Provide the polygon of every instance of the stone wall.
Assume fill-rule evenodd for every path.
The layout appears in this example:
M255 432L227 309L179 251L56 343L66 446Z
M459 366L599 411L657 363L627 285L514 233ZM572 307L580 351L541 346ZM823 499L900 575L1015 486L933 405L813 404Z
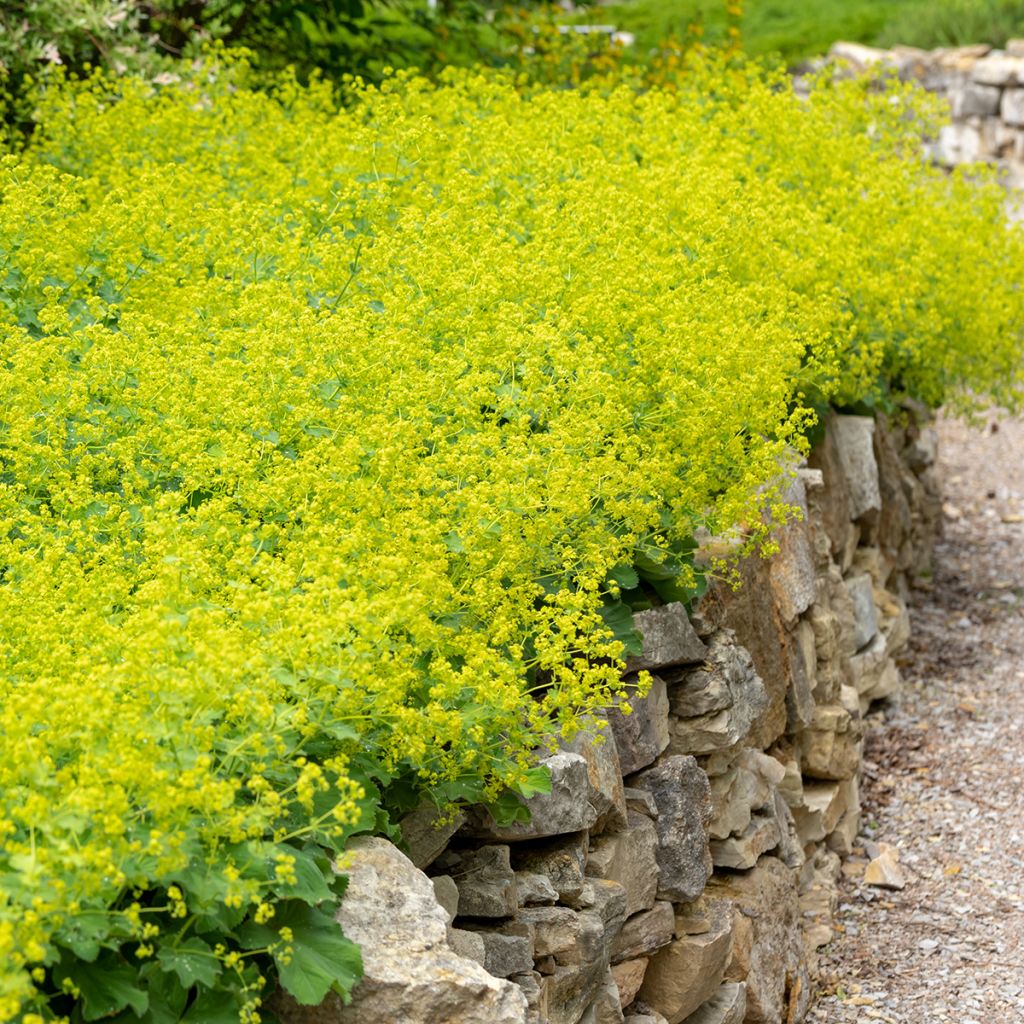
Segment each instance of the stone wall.
M905 46L883 51L853 43L836 43L830 52L831 59L841 60L859 70L878 65L890 68L904 80L914 80L949 101L951 120L927 146L932 157L945 166L979 161L999 164L1009 185L1024 187L1024 39L1010 41L1004 51L981 45L927 51Z
M349 1008L331 1001L318 1008L284 1007L283 1016L294 1024L527 1024L793 1024L803 1018L814 991L816 950L829 941L840 860L853 846L860 822L858 791L864 712L872 701L894 695L901 684L894 657L909 637L906 594L914 574L928 573L939 508L934 432L910 425L857 416L829 416L824 438L793 481L788 499L805 513L781 531L777 556L743 562L740 589L715 584L692 614L672 603L636 615L645 653L629 662L630 679L645 668L655 677L648 695L608 711L603 743L586 733L548 760L553 792L530 801L531 822L501 828L480 808L439 825L426 808L402 822L409 857L381 838L354 842L341 920L346 933L363 946L366 974Z

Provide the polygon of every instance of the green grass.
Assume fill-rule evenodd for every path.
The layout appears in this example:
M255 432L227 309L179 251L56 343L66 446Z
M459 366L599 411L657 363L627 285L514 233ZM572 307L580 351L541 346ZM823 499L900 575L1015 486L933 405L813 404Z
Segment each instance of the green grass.
M747 0L742 26L744 49L753 54L779 53L790 63L824 52L838 39L888 46L897 43L927 47L979 42L1001 44L1010 36L1024 33L1024 0ZM667 37L685 38L689 25L700 21L710 42L722 39L725 26L724 0L626 0L589 9L584 20L607 22L637 35L636 54L642 55Z

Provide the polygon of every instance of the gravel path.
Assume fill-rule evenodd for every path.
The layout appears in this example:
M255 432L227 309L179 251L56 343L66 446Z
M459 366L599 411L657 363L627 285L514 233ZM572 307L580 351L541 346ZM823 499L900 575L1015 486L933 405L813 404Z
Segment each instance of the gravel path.
M841 932L824 952L820 963L826 991L808 1017L816 1024L879 1021L901 1024L1022 1024L1024 1020L1024 422L991 418L982 432L952 421L942 422L940 456L945 481L944 536L936 552L937 573L930 589L915 591L912 608L913 638L903 661L904 692L898 703L871 714L866 751L862 843L866 854L882 841L897 847L907 884L901 891L872 888L860 881L866 861L856 858L845 864L838 921Z

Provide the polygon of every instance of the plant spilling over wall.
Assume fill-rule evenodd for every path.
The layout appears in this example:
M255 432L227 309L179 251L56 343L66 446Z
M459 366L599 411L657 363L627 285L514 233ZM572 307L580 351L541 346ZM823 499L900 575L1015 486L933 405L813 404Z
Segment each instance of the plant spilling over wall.
M597 81L578 91L524 90L495 73L454 72L438 85L400 75L373 89L353 83L340 104L325 86L250 90L245 64L226 62L161 86L100 77L53 92L30 150L0 162L0 698L0 1020L258 1021L268 978L310 1003L358 978L358 954L329 922L340 892L328 859L355 830L381 830L420 799L487 801L508 817L543 780L530 771L532 750L617 693L623 648L632 642L630 607L691 596L696 583L686 557L699 529L758 538L780 465L824 400L879 403L906 392L935 405L963 387L1009 399L1020 382L1021 240L1005 226L997 189L946 177L918 162L911 95L873 92L861 83L822 84L807 103L756 70L698 66L665 91Z

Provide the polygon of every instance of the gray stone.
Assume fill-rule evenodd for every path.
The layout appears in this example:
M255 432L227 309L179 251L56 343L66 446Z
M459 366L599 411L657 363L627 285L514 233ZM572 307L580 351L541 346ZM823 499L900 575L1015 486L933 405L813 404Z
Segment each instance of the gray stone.
M746 1011L746 983L725 982L711 998L685 1020L682 1024L743 1024Z
M787 721L790 731L797 731L811 722L815 705L814 691L817 685L817 667L816 644L814 626L806 619L801 619L797 624L792 634L792 642L789 652L792 682L786 696Z
M458 906L461 916L495 918L515 916L518 906L515 877L511 866L508 845L492 845L464 852L454 875L459 895Z
M757 720L769 708L769 699L764 684L755 669L749 652L737 643L732 631L724 630L713 635L709 642L709 654L705 666L682 674L668 692L671 710L669 751L674 754L707 754L735 747L748 736ZM682 717L685 712L708 703L725 706L704 714Z
M873 585L871 577L866 574L858 574L846 579L846 587L852 601L854 613L854 641L856 650L862 650L878 633L878 617L873 595Z
M669 742L668 719L668 701L665 681L655 675L649 691L644 697L637 696L635 682L628 687L630 694L627 702L632 711L627 714L620 703L607 710L607 717L614 736L622 773L627 776L651 764L666 748Z
M1017 58L993 54L977 60L972 68L970 77L973 82L993 86L1004 86L1024 84L1024 60Z
M845 543L851 518L850 499L836 441L835 414L830 412L826 417L823 436L808 457L808 465L821 471L824 485L823 491L813 494L813 501L820 512L822 526L830 541L832 554L837 557Z
M704 646L691 624L684 605L676 602L636 613L634 622L643 639L643 655L627 658L626 672L638 672L642 670L655 670L670 666L699 663L705 658Z
M515 869L542 874L548 878L562 902L573 904L582 896L585 882L585 868L588 854L589 838L586 831L537 843L515 845L510 852Z
M461 833L469 837L510 841L519 841L571 833L591 828L597 820L597 812L588 800L590 789L589 771L586 759L579 754L563 752L541 760L540 764L548 768L551 776L551 793L534 796L528 801L520 801L530 810L530 821L503 826L497 824L486 807L478 806L469 809Z
M953 93L953 116L959 118L976 116L987 117L999 113L1001 91L999 87L972 82L968 82L961 90Z
M624 1024L669 1024L664 1016L658 1012L645 1007L643 1012L635 1013L630 1014L624 1018Z
M900 689L900 680L898 671L893 660L888 654L886 638L880 634L863 650L859 652L849 660L854 687L859 697L859 704L862 711L866 710L872 701L894 695Z
M584 1012L597 996L600 989L604 986L608 969L606 963L599 960L594 962L567 966L556 965L551 974L544 977L541 983L542 992L548 1008L548 1024L578 1024Z
M859 519L867 513L880 511L881 505L878 472L874 451L873 438L875 423L871 417L838 415L831 420L838 452L839 461L846 479L847 489L850 499L851 519Z
M541 975L535 971L528 972L511 976L509 980L518 985L526 997L529 1011L534 1014L537 1024L547 1019L547 1009L542 1000Z
M401 1021L405 1024L436 1024L440 1020L456 1020L463 1024L526 1024L527 1000L516 985L494 977L478 964L457 954L447 944L447 916L436 900L431 881L395 846L380 838L357 838L348 845L346 873L349 882L338 916L344 934L360 946L364 968L363 977L353 992L352 1002L345 1007L333 993L317 1007L300 1006L284 997L275 1008L286 1024L357 1024L368 1021Z
M797 475L779 497L783 502L799 510L799 517L772 531L772 538L778 549L769 562L769 578L778 611L784 622L791 623L814 602L816 591L816 575L814 555L807 523L809 511L804 481Z
M533 927L535 935L535 956L540 957L566 952L576 944L581 928L579 915L566 907L554 907L523 908L516 919Z
M626 920L611 950L611 959L613 963L649 956L673 940L675 916L672 904L666 901L658 901L652 909L635 914Z
M592 846L586 869L588 876L616 881L622 886L626 895L626 913L630 915L653 906L658 888L658 836L655 825L650 818L631 811L626 831L598 838Z
M626 810L622 778L623 774L617 750L614 730L605 721L603 729L596 728L579 733L566 745L566 749L583 757L586 761L589 787L588 798L598 817L591 828L592 833L621 830L626 827Z
M841 783L805 783L802 788L800 803L790 805L801 841L805 844L822 841L836 828L845 810Z
M938 138L931 148L934 159L946 167L962 163L974 162L980 159L983 150L980 129L973 124L959 122L941 125Z
M484 967L486 959L486 949L483 937L479 932L456 928L450 928L448 935L448 941L451 949L460 956L465 957Z
M851 715L850 711L841 704L817 706L811 726L800 734L798 741L800 763L803 774L817 779L840 780L854 775L859 768L863 727L858 716Z
M683 935L650 959L639 998L663 1014L670 1024L679 1024L709 998L722 982L729 957L733 928L733 909L727 902L717 901L711 909L711 928L700 935Z
M626 897L624 888L616 881L601 879L588 879L585 887L586 911L592 911L600 918L609 947L615 942L625 922L626 916Z
M633 781L635 786L651 793L658 808L659 816L655 823L658 839L657 861L659 870L658 898L687 903L700 895L712 868L706 829L711 815L710 789L707 777L691 756L670 755L663 757L655 766L640 773Z
M651 796L647 791L625 786L624 793L627 810L645 815L653 819L657 817L657 808Z
M556 903L558 899L558 893L547 876L537 872L515 872L516 887L519 905L524 906L543 905Z
M441 853L466 818L461 810L451 809L443 811L432 804L425 802L400 820L399 825L403 843L412 862L417 868L424 868L430 865Z
M498 977L507 978L515 974L521 974L533 971L534 952L532 944L528 938L524 936L502 934L497 932L485 931L478 933L483 940L485 957L484 965L488 972Z
M623 1024L623 1015L621 1007L617 983L612 973L608 971L591 1004L586 1010L580 1020L580 1024Z
M459 892L456 883L449 875L441 875L431 879L437 901L447 913L449 925L458 914Z

